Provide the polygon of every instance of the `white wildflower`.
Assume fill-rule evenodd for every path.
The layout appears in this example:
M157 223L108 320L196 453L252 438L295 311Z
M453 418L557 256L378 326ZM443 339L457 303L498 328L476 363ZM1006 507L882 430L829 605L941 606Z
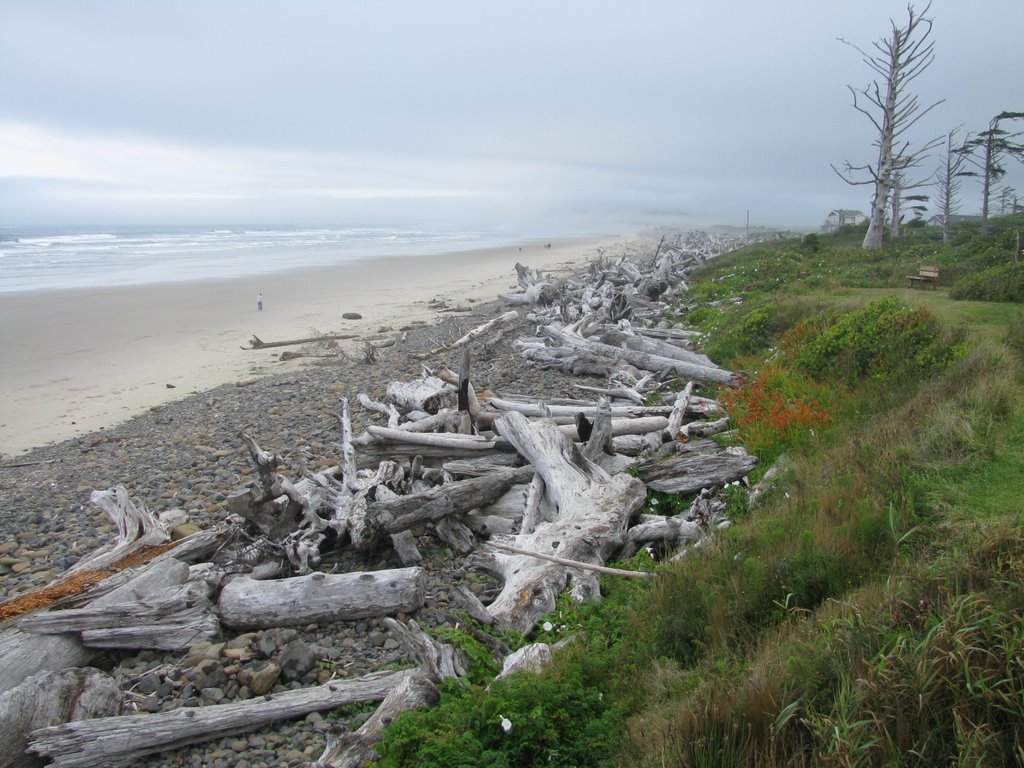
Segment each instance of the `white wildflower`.
M554 625L550 622L547 621L543 623L542 627L545 632L549 632L553 631L554 627Z

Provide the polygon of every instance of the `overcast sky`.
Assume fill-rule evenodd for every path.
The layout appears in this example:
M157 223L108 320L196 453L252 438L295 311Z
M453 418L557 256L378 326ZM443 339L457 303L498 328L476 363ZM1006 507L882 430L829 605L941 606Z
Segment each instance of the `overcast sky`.
M698 225L750 223L780 226L817 226L832 207L867 209L870 188L845 186L828 165L873 160L873 128L852 106L847 84L864 87L874 75L840 36L867 49L907 15L905 1L745 0L518 0L514 2L425 0L179 0L160 2L97 0L0 0L0 226L47 224L292 223L335 224L429 222L557 231L570 226L622 231L620 226L660 221ZM932 7L936 61L913 85L923 104L947 100L918 124L921 141L960 125L981 130L1002 110L1024 110L1023 0L935 0ZM980 209L979 185L965 184L964 213ZM1024 197L1024 174L1017 163L1008 179Z

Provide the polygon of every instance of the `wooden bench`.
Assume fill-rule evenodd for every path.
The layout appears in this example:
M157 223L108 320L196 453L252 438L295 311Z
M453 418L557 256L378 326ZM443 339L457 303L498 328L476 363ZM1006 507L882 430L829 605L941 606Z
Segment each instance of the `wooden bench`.
M937 287L940 271L939 266L921 266L917 275L907 275L908 287L912 288L930 285L933 289Z

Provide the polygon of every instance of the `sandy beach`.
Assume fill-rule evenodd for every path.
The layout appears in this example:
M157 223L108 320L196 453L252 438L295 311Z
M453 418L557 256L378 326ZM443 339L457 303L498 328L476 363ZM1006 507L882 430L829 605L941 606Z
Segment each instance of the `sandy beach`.
M517 260L534 269L554 270L585 261L616 240L610 238L526 243L494 248L420 256L389 257L252 277L111 288L0 294L0 322L7 335L0 349L0 454L11 455L116 424L155 406L227 383L285 371L304 364L302 359L282 364L278 359L281 349L258 350L244 349L254 334L267 341L301 338L317 332L355 334L362 338L416 321L432 322L436 313L428 304L440 298L451 306L474 301L489 301L514 287ZM356 339L341 342L344 349L357 354L363 343ZM256 296L264 293L264 311L257 311ZM362 320L344 320L342 313L359 313Z

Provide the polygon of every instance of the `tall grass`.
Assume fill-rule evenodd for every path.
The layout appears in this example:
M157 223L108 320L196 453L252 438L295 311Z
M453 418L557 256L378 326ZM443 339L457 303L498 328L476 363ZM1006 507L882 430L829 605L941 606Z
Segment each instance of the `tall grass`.
M756 506L735 503L729 512L741 522L662 568L654 582L624 583L602 578L603 601L578 607L564 602L552 617L553 638L571 635L575 641L547 673L490 686L449 687L439 708L400 718L381 743L382 765L464 766L695 766L1024 765L1024 543L1020 507L1024 492L1024 321L990 327L1001 314L978 312L970 340L941 326L932 314L886 299L839 314L825 305L849 302L850 286L897 287L922 263L939 263L945 279L971 274L1005 257L1002 241L966 235L951 246L920 238L870 255L833 239L820 237L817 250L791 242L760 246L716 259L698 279L685 316L705 330L716 359L746 373L746 384L724 396L742 441L768 465L785 451L790 460L781 487ZM687 499L660 499L659 508L680 509ZM940 293L928 301L933 310L949 303ZM731 297L741 302L706 306Z

